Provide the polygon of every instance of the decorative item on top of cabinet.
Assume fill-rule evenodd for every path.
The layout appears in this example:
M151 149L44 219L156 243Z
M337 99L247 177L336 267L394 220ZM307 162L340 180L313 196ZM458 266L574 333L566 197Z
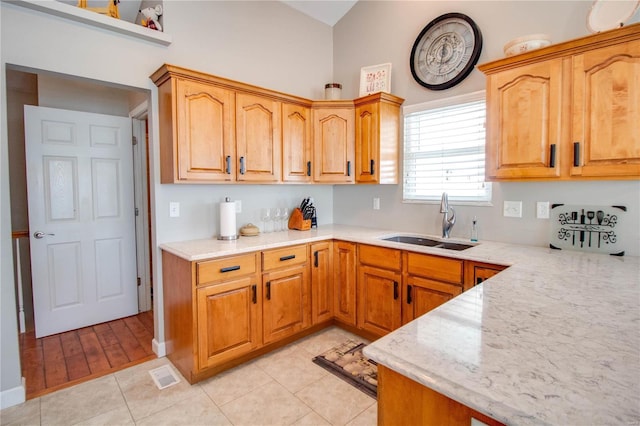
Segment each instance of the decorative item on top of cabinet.
M313 103L314 159L313 175L315 182L330 183L354 183L354 178L355 133L354 128L355 117L353 101L318 101Z
M343 241L333 241L334 250L333 259L334 264L333 269L334 273L333 280L334 306L334 316L336 320L344 324L352 326L356 326L356 244Z
M478 66L487 76L487 119L486 172L488 180L566 179L589 178L614 179L632 179L640 177L640 134L637 130L637 124L640 120L640 82L640 23L553 45Z
M355 100L355 130L356 134L355 147L355 170L357 183L398 184L399 165L400 107L405 100L390 94L381 92Z
M358 249L358 280L357 327L381 337L398 328L402 325L401 311L402 307L401 287L402 283L402 273L401 250L359 244Z

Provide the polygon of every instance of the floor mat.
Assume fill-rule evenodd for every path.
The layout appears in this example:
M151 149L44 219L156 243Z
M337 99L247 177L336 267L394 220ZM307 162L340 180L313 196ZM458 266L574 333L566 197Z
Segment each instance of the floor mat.
M347 341L313 358L313 362L322 367L369 395L375 398L377 397L377 363L365 357L361 352L367 345L351 340Z

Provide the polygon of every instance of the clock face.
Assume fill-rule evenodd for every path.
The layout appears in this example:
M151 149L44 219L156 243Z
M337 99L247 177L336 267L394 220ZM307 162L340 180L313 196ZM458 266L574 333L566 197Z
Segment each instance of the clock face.
M410 66L413 77L419 84L432 90L442 90L456 85L469 75L479 58L482 46L482 36L476 24L467 16L459 13L449 13L436 18L425 27L417 38L412 49L410 59Z

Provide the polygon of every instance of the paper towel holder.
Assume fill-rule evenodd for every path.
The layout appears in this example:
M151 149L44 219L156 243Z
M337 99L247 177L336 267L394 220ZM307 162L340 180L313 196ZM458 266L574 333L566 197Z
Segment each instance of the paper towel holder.
M233 225L234 231L233 235L222 235L222 231L218 237L218 240L225 240L229 241L238 239L238 235L235 231L235 218L234 216ZM225 200L226 203L230 203L231 201L229 197L226 197ZM222 218L221 217L221 222L222 222ZM221 229L222 227L222 223L221 224ZM235 211L234 209L234 213L235 215Z

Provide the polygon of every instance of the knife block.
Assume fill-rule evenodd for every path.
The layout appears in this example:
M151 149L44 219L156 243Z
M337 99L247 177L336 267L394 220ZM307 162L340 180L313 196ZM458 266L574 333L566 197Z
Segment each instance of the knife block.
M311 219L306 219L308 220L303 219L302 211L298 208L294 208L288 222L288 228L295 230L309 230L311 227Z

